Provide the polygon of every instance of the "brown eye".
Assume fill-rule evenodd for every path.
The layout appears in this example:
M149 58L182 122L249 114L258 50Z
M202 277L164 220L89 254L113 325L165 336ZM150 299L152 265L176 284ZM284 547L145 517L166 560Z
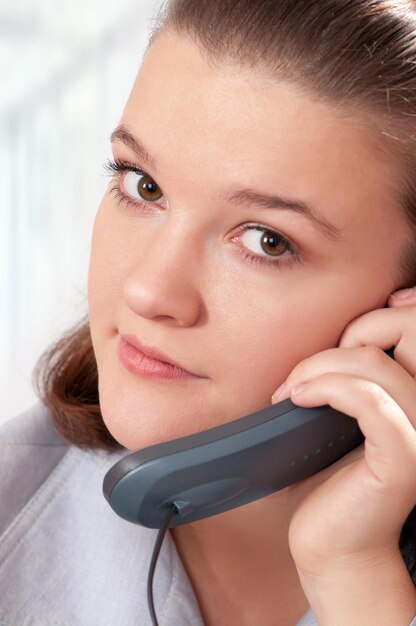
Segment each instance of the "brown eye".
M123 182L126 192L131 196L136 199L147 202L158 201L164 196L159 187L150 176L133 171L129 171L125 176Z
M257 257L265 259L268 257L278 257L289 256L293 254L294 250L290 242L283 236L273 230L259 226L246 226L243 234L236 237L248 251L255 253Z
M288 243L282 236L275 232L270 230L263 230L263 234L260 240L260 244L263 251L267 254L273 256L281 256L289 247Z

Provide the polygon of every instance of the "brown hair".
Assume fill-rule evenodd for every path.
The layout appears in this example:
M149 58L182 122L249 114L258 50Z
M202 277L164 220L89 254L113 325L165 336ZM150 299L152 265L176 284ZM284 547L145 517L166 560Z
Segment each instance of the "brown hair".
M32 382L37 394L49 409L57 431L69 442L79 447L113 450L122 447L111 435L103 422L99 402L97 365L92 344L88 315L87 313L76 325L65 332L63 336L43 353L36 364L32 376Z
M413 285L416 279L416 150L416 7L412 1L363 0L236 0L169 0L162 4L149 40L149 47L162 32L169 30L187 36L197 45L207 62L215 66L229 63L259 71L275 80L284 79L328 102L358 112L365 112L374 125L383 149L388 151L402 167L397 192L398 207L408 218L410 237L400 259L401 287ZM55 426L65 439L78 446L110 450L120 447L104 425L99 406L97 368L91 340L88 316L85 317L42 355L35 368L33 379L38 394L51 411ZM403 529L399 544L409 569L415 575L415 561L416 531L412 513Z

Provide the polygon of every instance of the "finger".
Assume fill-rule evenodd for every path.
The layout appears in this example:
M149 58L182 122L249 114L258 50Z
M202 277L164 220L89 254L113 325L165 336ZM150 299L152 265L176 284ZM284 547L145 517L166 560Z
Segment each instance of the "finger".
M397 488L398 480L402 486L407 485L412 488L411 496L413 505L416 497L416 432L402 410L388 393L375 383L355 376L335 373L327 373L306 383L301 391L291 394L292 401L299 406L310 407L326 404L358 420L359 426L365 437L365 453L367 462L374 478L386 487Z
M391 307L395 307L407 306L416 304L416 287L411 287L413 288L402 289L395 292L391 294L386 304Z
M353 347L367 345L376 346L384 350L394 346L394 358L412 377L416 378L416 305L403 307L378 309L367 313L353 320L345 329L339 341L339 347Z
M277 401L290 396L290 392L293 387L331 372L363 378L383 388L397 403L416 427L416 383L407 371L377 347L371 346L365 346L356 348L334 348L315 354L296 365L280 389L280 396L273 395L273 401Z

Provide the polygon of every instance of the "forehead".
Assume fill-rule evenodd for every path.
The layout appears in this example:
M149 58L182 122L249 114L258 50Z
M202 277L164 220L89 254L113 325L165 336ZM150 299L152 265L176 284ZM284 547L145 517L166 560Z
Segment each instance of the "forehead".
M306 199L311 203L322 208L341 228L357 219L361 225L365 211L371 223L383 210L384 219L397 220L396 191L398 176L394 160L379 148L377 132L369 117L349 114L346 110L321 101L292 84L273 81L260 71L224 64L218 67L210 65L193 42L174 33L164 33L155 40L145 56L121 120L134 131L157 159L159 169L165 176L174 171L197 184L203 169L208 179L221 176L221 182L232 187L243 180L263 190Z

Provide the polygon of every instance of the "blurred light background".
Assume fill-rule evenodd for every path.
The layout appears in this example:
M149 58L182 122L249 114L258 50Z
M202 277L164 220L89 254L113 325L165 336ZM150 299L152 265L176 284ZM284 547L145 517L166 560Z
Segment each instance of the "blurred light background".
M0 423L16 415L38 401L31 384L32 371L40 354L67 329L87 312L87 278L91 235L95 214L108 182L101 165L110 154L109 135L118 122L139 66L153 20L162 2L151 0L2 0L0 7L0 183L2 197L0 207L1 370L0 397L1 402Z

